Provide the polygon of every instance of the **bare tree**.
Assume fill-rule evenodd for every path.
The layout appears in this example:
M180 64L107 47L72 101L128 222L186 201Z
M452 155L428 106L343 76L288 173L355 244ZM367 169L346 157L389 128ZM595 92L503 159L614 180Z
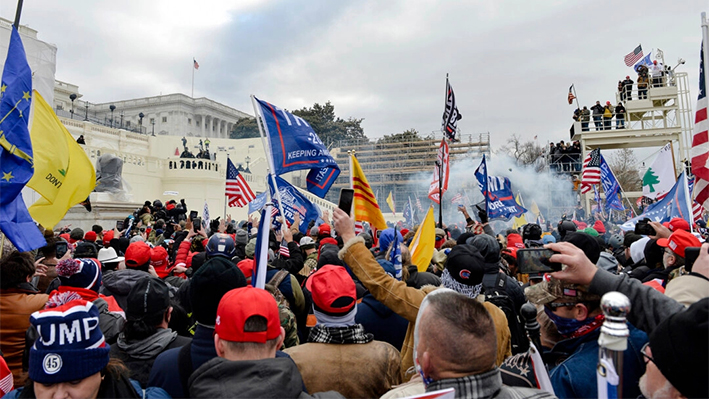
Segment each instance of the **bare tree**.
M609 159L609 165L622 189L625 191L642 191L642 179L639 171L637 167L638 162L632 149L624 148L612 154Z
M539 172L544 168L544 164L542 161L544 154L544 150L535 140L523 141L519 135L513 134L506 144L500 147L498 153L506 154L514 159L518 165L525 166L534 166L535 170Z

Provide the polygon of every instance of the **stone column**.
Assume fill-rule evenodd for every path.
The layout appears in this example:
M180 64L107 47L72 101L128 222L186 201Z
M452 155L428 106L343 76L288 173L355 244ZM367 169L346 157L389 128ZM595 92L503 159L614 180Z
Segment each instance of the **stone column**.
M202 137L204 137L205 133L206 120L204 115L200 115L201 134Z
M214 125L214 119L213 117L209 117L210 121L208 132L206 137L213 137Z

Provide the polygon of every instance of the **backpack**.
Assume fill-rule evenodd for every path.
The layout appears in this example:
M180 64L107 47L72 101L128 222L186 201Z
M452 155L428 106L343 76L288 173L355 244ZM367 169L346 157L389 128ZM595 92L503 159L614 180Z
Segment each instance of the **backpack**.
M523 324L519 318L513 301L505 290L507 282L504 274L498 272L496 273L484 274L482 282L486 302L490 302L504 312L507 319L511 337L511 349L513 355L528 351L529 344Z

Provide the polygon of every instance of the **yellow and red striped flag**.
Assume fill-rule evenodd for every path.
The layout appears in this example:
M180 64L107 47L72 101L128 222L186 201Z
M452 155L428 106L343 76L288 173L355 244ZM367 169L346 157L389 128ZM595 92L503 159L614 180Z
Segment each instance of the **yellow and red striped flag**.
M354 190L354 216L357 221L369 222L369 224L379 230L383 230L387 228L386 223L374 194L354 154L350 154L351 160L351 169L352 187Z

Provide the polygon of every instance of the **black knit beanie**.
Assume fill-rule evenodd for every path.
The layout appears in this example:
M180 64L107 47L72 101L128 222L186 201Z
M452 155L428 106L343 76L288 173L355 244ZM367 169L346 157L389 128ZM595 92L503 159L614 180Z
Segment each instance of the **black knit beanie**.
M246 279L240 269L233 264L230 260L222 257L216 257L207 261L193 276L190 282L190 300L195 318L199 323L211 326L215 324L217 309L221 298L229 291L236 288L245 287L247 284Z
M650 335L649 342L654 362L665 377L681 394L689 398L709 398L709 384L705 378L709 375L709 296L693 304L685 311L673 314L661 322Z

